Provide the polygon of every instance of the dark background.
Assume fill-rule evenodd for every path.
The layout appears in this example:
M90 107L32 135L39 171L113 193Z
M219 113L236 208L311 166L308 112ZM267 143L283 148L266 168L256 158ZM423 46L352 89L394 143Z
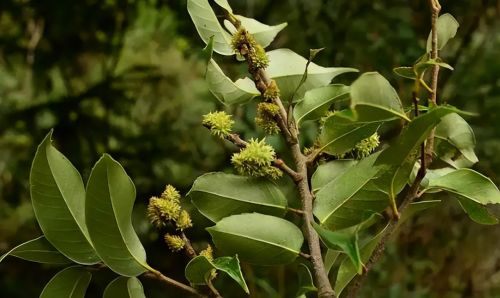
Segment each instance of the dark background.
M34 218L29 196L28 179L31 161L37 145L52 127L56 146L80 169L85 181L93 164L105 151L122 163L136 185L138 193L133 221L147 250L150 262L167 274L183 280L184 255L170 253L145 219L145 206L150 196L159 194L168 182L186 193L194 179L205 172L227 168L232 148L214 139L200 124L201 115L221 107L208 91L203 78L204 64L199 54L203 46L187 13L185 1L84 0L76 1L48 0L1 0L0 5L0 255L17 244L41 234ZM409 99L408 84L391 73L394 67L410 65L423 53L430 26L430 15L427 1L380 0L288 1L253 0L231 2L235 12L270 24L289 23L270 48L287 47L304 56L313 48L326 47L314 61L322 66L349 66L365 71L379 71L392 82L405 102ZM500 228L496 226L480 226L470 221L455 204L449 203L444 208L432 210L409 223L388 250L385 257L371 274L362 292L362 297L500 297ZM441 0L443 11L453 14L461 24L458 34L441 55L444 60L455 67L454 73L443 69L440 81L441 99L464 110L480 113L479 117L469 118L477 136L477 153L481 161L474 167L500 184L500 129L498 116L500 109L500 1L484 0ZM46 282L60 269L8 258L0 266L0 297L37 297ZM296 279L290 267L266 268L244 267L245 274L256 290L255 297L291 297ZM233 107L229 110L237 116L237 130L248 136L255 135L252 108ZM115 276L107 270L95 274L87 297L100 297L106 283ZM143 278L148 297L180 297L180 293ZM197 247L203 248L209 237L203 229L208 223L194 213L196 228L188 232ZM219 59L229 74L236 76L245 70L229 59ZM242 297L244 293L219 279L226 297Z

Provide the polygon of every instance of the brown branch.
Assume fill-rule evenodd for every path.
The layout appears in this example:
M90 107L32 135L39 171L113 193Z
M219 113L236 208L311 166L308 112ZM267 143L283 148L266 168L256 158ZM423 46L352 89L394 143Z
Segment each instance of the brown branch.
M299 255L304 258L306 259L310 259L311 257L311 255L301 252L299 252Z
M296 183L300 194L304 216L303 232L309 246L310 258L313 266L315 279L318 290L318 297L323 298L332 298L336 297L335 293L330 283L322 258L320 243L318 235L310 223L314 221L314 217L312 212L313 198L310 188L308 178L307 157L302 154L298 140L299 133L295 122L292 115L289 116L279 96L274 96L273 101L279 108L279 116L276 120L287 143L290 147L295 165L297 176ZM253 50L251 42L245 42L237 49L247 62L249 71L252 76L257 89L264 95L267 89L272 83L264 68L253 65L249 55ZM233 15L229 14L227 20L231 21L236 28L241 29L241 24Z
M185 244L184 249L186 253L187 256L191 259L196 257L197 255L196 251L194 249L191 244L190 240L187 237L184 232L181 232L181 237L183 240Z
M202 294L192 287L182 283L164 275L159 271L156 270L152 268L149 268L149 271L143 274L146 277L148 277L162 282L168 285L177 287L178 288L190 293L197 297L201 297L205 298L208 297Z

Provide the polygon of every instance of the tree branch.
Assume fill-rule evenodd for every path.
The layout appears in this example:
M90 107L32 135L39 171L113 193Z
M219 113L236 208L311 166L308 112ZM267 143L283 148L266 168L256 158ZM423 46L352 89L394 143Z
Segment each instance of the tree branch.
M200 293L195 289L187 285L173 279L164 275L159 271L149 267L149 271L143 274L146 277L148 277L162 282L168 285L177 287L178 288L190 293L197 297L201 297L206 298L208 297Z

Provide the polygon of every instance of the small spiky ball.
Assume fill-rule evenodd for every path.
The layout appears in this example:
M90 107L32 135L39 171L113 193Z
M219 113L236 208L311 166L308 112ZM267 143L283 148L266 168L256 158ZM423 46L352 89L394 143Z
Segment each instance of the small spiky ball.
M232 120L232 116L228 114L223 111L219 111L217 112L211 112L203 116L202 124L210 129L210 132L214 135L223 138L227 136L231 132L234 121Z
M270 102L279 97L280 95L279 89L277 85L275 80L271 80L264 93L263 96L266 101Z
M232 158L232 162L239 174L260 177L268 177L276 179L282 176L282 172L271 165L275 158L275 151L270 145L266 144L264 139L260 141L252 138L248 143L246 147L242 149L239 153L235 153Z
M147 215L150 221L155 227L160 228L165 227L168 221L177 219L180 214L180 210L181 210L180 206L178 202L166 200L154 196L150 198L147 210Z
M201 251L199 254L200 256L204 256L205 257L209 260L212 261L214 259L213 254L213 247L212 249L211 245L208 245L206 249Z
M167 185L161 196L162 199L170 201L179 203L180 201L181 196L177 189L171 185Z
M168 234L165 234L164 239L165 242L169 248L172 252L177 252L183 249L185 245L185 242L180 236Z
M360 159L364 158L368 156L380 145L380 141L378 133L374 133L373 135L361 141L355 146L354 151L356 158Z
M179 215L177 219L176 218L176 223L177 229L182 231L188 228L192 227L192 222L191 218L189 214L186 210L182 210Z
M257 114L255 118L255 122L257 126L261 127L266 133L271 135L273 134L277 134L281 131L275 120L275 116L277 116L279 112L279 108L276 104L267 102L262 102L257 105Z
M232 36L231 45L234 51L244 56L248 59L250 69L253 70L265 68L269 65L269 59L263 47L257 43L253 35L249 33L246 29L241 28Z

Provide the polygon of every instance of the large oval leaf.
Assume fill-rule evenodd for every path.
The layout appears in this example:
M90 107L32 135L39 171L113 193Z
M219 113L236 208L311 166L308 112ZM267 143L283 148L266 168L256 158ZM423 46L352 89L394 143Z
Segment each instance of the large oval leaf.
M485 225L493 225L499 223L499 219L489 212L489 210L484 206L476 202L463 197L458 196L457 198L462 208L466 213L469 217L471 219L477 223Z
M373 121L390 120L398 117L409 120L405 114L402 103L397 93L388 81L381 75L377 72L369 72L363 74L356 80L352 83L350 92L351 96L351 107L355 112L357 119L361 121Z
M48 242L44 236L42 236L35 239L28 241L17 246L12 249L0 257L0 263L6 256L13 256L22 259L30 261L39 263L56 264L67 264L72 263L72 261L59 252L59 251Z
M249 289L243 276L238 258L238 256L232 257L221 257L211 261L204 256L197 256L188 263L185 269L185 275L189 282L194 285L207 284L211 277L213 270L218 270L223 272L226 274L239 284L246 293L249 294Z
M284 216L287 206L287 201L283 194L274 183L264 179L233 175L219 172L220 173L208 173L197 178L188 194L196 208L205 216L211 220L216 222L227 216L236 214L254 212L278 216Z
M351 167L338 177L320 189L316 194L313 211L314 215L319 219L322 225L332 230L336 230L352 226L365 220L372 214L383 210L387 205L388 201L386 195L368 184L379 172L383 167L374 165L380 153L376 153L362 160L357 164Z
M466 158L473 163L478 162L478 158L474 152L474 149L476 142L473 130L465 120L459 115L455 113L453 113L443 117L441 121L437 126L435 132L435 137L443 140L448 142L460 151L463 155Z
M458 21L449 13L446 13L438 17L436 28L437 26L438 48L440 51L447 43L451 39L456 35L459 25ZM432 31L428 36L427 43L427 47L426 45L427 52L431 52L432 48Z
M260 95L260 93L256 88L253 81L247 77L243 79L240 79L234 82L224 74L222 70L212 58L207 65L206 79L210 91L220 102L227 105L245 103L249 101L255 97Z
M138 278L132 277L124 277L122 276L115 279L109 283L104 292L103 298L146 298L142 284Z
M270 62L267 71L270 77L276 81L280 90L282 101L290 101L302 79L308 60L297 54L289 49L278 49L267 52ZM333 67L322 67L312 62L308 66L307 78L297 91L296 98L302 98L307 90L328 85L334 77L347 72L357 72L355 68Z
M218 222L215 226L207 228L217 248L227 255L237 255L244 261L255 264L262 265L267 265L286 264L294 261L298 255L303 242L303 236L299 228L292 223L283 219L272 216L255 213L248 213L246 214L234 215L225 218Z
M81 264L93 264L99 262L99 258L92 247L85 222L85 191L83 182L79 173L65 156L52 146L51 142L52 130L39 145L32 164L30 175L30 191L35 215L44 235L51 244L71 260Z
M247 30L251 34L252 34L258 44L265 48L270 45L278 33L286 27L288 23L283 23L276 25L272 26L264 24L254 19L238 15L234 16L241 22L241 26ZM232 33L236 32L236 28L228 20L224 20L224 24L228 31Z
M349 95L349 87L341 84L336 84L312 89L306 92L303 99L295 107L293 113L298 126L303 121L319 119L324 116L333 102L347 99Z
M39 298L84 298L88 286L90 282L92 276L90 272L86 271L83 267L76 266L66 268L56 274L47 284L44 288Z
M107 266L119 274L127 276L136 276L144 272L148 266L146 262L146 254L140 241L132 226L131 216L136 194L134 184L121 165L108 155L103 155L93 168L87 185L87 198L86 211L87 224L90 236L97 252Z
M341 155L352 150L353 147L362 140L367 138L374 134L380 126L380 122L361 123L352 121L349 119L343 116L344 112L337 112L326 119L319 137L319 143L321 151L331 155Z
M202 40L207 44L213 35L213 50L222 55L228 55L226 56L234 55L234 51L231 47L231 35L224 29L223 29L209 3L208 0L187 0L187 10Z
M351 167L357 163L357 160L351 160L347 159L343 160L336 160L321 164L317 167L314 173L311 178L311 186L314 193L324 186L329 183L342 174Z

